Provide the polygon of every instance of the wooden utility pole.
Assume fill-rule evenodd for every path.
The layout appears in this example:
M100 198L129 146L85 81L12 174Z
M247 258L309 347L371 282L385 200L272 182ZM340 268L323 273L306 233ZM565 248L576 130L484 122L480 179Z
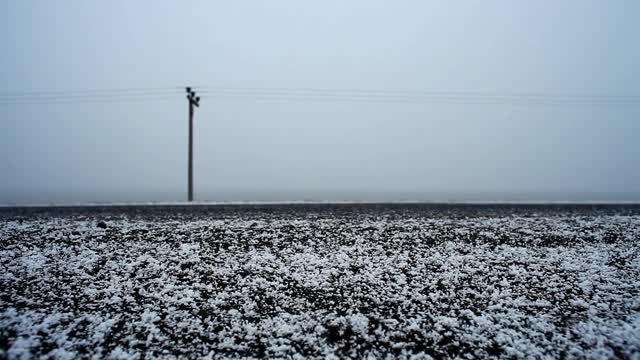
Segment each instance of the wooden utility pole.
M195 93L190 87L186 87L187 97L189 105L189 130L188 153L188 200L189 202L193 201L193 124L194 106L199 108L200 97L197 97Z

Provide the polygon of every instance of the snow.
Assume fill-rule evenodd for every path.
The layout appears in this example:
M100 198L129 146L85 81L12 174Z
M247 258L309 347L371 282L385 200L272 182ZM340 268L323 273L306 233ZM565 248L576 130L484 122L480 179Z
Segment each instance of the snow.
M398 205L384 209L377 206L340 207L306 207L167 209L59 210L1 211L0 219L0 358L18 359L45 356L58 359L82 357L123 359L181 357L240 358L276 357L321 358L540 357L578 357L585 358L640 357L640 207L613 209L556 207L552 209L520 208L496 211L495 207L434 209ZM105 221L108 229L98 229L97 221Z

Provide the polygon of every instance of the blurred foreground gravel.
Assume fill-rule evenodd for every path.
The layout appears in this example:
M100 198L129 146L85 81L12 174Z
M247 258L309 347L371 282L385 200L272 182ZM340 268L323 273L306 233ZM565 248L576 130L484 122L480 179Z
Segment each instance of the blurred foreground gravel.
M640 358L640 206L428 205L328 205L42 208L0 209L0 358L192 358L197 357L228 358L262 357L325 358L535 357Z

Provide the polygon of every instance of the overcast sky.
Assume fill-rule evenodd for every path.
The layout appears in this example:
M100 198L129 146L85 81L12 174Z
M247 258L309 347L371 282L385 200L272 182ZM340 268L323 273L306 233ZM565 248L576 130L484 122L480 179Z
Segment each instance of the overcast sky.
M0 204L148 201L184 200L186 196L187 132L187 101L178 89L186 85L237 88L296 88L566 94L640 94L640 2L634 0L458 1L282 1L5 1L0 2L0 93L126 88L176 88L174 96L159 101L42 103L34 104L0 103ZM366 101L292 101L285 99L210 97L204 98L195 118L195 196L197 200L403 200L478 200L523 199L640 199L640 104L599 106L566 104L473 103Z

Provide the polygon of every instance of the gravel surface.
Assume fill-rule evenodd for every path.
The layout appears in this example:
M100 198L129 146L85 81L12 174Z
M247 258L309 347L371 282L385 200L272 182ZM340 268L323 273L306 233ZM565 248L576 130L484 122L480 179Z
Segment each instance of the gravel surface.
M0 209L0 358L145 358L244 357L356 358L476 358L497 357L640 358L640 206L396 205L348 205L38 208Z

